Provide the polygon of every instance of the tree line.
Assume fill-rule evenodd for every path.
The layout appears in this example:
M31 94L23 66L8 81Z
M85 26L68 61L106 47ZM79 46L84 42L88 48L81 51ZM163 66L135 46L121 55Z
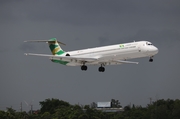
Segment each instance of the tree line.
M33 111L33 113L22 112L18 112L15 110L11 108L7 108L7 111L0 111L0 119L180 119L180 100L178 99L174 100L170 99L165 100L163 99L158 100L149 104L145 107L133 105L128 105L124 107L124 111L120 112L104 112L100 110L97 110L94 102L90 105L84 105L86 106L78 105L72 105L68 102L57 99L47 99L44 101L39 102L40 106L41 106L40 110L36 111ZM119 101L117 100L112 99L111 101L112 103L112 107L120 108L121 106Z

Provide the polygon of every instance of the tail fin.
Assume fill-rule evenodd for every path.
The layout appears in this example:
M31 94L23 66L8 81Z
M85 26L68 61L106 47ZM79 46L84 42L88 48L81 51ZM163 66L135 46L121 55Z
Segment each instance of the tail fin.
M56 38L52 38L50 40L48 40L49 47L53 55L61 55L66 52L62 50L60 46L59 43L64 44L58 41L57 40ZM64 45L65 45L65 44Z

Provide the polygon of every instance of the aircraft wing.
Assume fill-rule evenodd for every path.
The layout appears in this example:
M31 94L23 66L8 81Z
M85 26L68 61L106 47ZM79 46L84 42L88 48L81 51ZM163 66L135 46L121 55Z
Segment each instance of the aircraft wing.
M118 60L104 61L99 61L98 58L81 57L67 56L52 55L42 54L27 53L25 53L25 55L40 56L45 57L49 57L51 59L57 60L61 60L70 62L74 61L83 62L87 62L87 64L95 64L97 65L105 63L110 63L111 61L111 63L126 64L138 64L138 62L127 61L123 60Z
M113 62L121 63L132 64L138 64L139 62L126 61L122 60L113 60Z
M39 56L48 57L51 59L61 60L66 61L70 61L74 60L79 61L92 62L97 60L97 58L91 58L81 57L67 56L51 55L43 54L39 54L29 53L25 53L25 55Z
M95 64L101 65L99 64L106 64L104 65L108 64L106 65L112 65L125 64L137 64L140 62L135 62L123 60L113 60L105 61L98 60L94 62L96 63ZM93 64L95 63L93 62L92 62Z

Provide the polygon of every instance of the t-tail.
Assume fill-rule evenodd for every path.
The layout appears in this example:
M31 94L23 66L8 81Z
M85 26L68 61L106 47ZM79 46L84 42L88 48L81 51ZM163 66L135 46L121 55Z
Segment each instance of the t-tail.
M56 40L58 39L55 38L50 38L52 39L48 40L49 47L53 55L61 55L65 53L61 48L59 44L59 43L62 44L64 44Z
M58 39L54 38L52 38L48 40L38 40L26 41L23 42L45 42L49 44L49 47L53 55L61 55L65 53L66 52L62 50L59 44L66 45L63 43L56 40Z

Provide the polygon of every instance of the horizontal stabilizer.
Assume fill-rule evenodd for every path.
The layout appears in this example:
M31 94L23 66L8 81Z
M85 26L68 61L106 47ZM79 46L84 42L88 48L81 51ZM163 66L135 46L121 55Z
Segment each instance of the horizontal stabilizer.
M140 62L134 62L121 60L112 60L115 62L121 63L134 64L138 64Z
M56 42L56 41L44 40L30 40L26 41L23 42L41 42L52 43ZM67 45L66 44L59 41L57 41L58 43L63 45Z

